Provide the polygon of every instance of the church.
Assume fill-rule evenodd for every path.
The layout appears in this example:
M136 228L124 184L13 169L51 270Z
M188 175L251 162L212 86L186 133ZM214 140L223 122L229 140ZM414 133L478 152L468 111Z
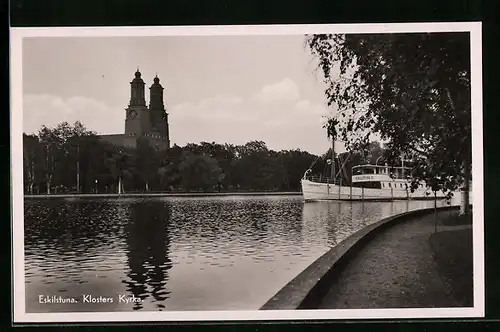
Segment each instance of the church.
M135 78L130 82L131 88L131 95L129 104L125 111L125 130L124 134L100 135L101 138L115 145L131 148L137 148L137 139L142 138L147 140L152 147L158 150L165 150L170 147L169 130L168 115L165 110L163 99L163 88L158 77L154 77L153 83L149 89L150 91L149 106L146 105L145 90L145 83L141 77L139 69L135 73Z

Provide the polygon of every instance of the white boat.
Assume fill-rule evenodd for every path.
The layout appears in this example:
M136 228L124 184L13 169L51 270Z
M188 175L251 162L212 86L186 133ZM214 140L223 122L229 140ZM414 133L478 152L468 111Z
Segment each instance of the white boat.
M339 180L333 180L328 177L309 176L310 169L305 173L301 181L302 191L305 201L326 200L368 201L422 199L426 199L445 198L445 194L441 192L434 193L425 183L420 183L418 187L412 193L411 188L411 181L407 176L411 170L409 167L394 167L375 165L360 165L352 167L352 180L349 186L342 185Z
M403 155L401 158L401 167L391 167L387 165L378 165L378 161L381 157L373 164L359 165L352 167L350 186L342 185L341 178L337 180L341 171L347 176L344 167L351 154L341 163L338 173L335 172L335 145L332 139L331 159L327 161L331 166L331 173L330 177L314 176L308 175L312 172L311 168L317 160L311 166L305 173L301 181L302 192L305 201L326 200L355 201L385 201L419 199L426 199L433 200L437 198L442 199L446 198L445 192L434 192L422 181L412 193L411 186L411 168L405 166L405 159Z

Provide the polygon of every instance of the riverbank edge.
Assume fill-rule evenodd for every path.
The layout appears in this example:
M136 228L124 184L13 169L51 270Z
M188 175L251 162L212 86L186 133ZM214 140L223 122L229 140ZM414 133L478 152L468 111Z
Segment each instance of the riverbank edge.
M302 195L302 192L226 192L188 193L167 193L135 193L113 194L46 194L28 195L24 195L24 199L40 199L63 198L119 198L142 197L200 197L223 196L288 196L293 195L295 196Z
M310 265L281 289L260 308L260 310L284 310L307 309L315 309L322 299L325 293L330 287L332 281L355 255L376 235L399 222L403 222L412 218L433 213L435 208L427 208L408 212L385 218L358 231L348 237L324 254ZM437 208L438 211L451 210L459 210L460 206L447 206Z

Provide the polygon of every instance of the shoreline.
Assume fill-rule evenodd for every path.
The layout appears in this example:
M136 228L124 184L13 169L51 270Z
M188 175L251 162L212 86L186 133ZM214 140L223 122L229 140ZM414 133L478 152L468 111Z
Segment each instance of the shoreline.
M434 208L426 208L406 212L391 216L380 220L357 231L336 245L312 263L290 281L265 303L259 310L284 310L315 309L324 299L328 290L345 268L349 262L353 260L368 243L385 231L397 225L422 216L432 215ZM447 206L443 207L438 207L437 212L458 210L459 206Z
M86 194L46 194L24 195L24 199L40 199L63 198L119 198L142 197L208 197L231 196L297 196L302 195L302 192L208 192L204 193L200 192L182 193L172 193L166 192L164 193L135 193L113 194L108 193L98 194L94 194L90 193Z

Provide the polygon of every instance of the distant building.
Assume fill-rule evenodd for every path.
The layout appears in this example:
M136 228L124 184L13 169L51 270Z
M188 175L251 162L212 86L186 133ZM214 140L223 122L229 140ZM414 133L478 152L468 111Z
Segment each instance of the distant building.
M151 146L158 150L164 150L170 147L168 116L165 110L163 99L163 88L158 77L155 75L154 82L150 88L150 98L149 107L146 106L145 91L145 84L138 69L135 73L135 78L130 82L131 88L131 96L129 104L125 111L125 134L100 135L101 138L115 145L133 148L137 148L137 139L142 138L147 139Z

